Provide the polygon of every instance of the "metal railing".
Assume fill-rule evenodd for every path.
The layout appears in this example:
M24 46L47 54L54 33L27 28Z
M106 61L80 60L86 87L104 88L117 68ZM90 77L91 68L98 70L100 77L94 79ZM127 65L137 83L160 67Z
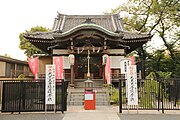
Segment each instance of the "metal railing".
M7 80L1 81L0 81L3 87L2 92L2 112L26 112L45 111L45 81L44 79L40 79L38 80L11 80L5 81ZM67 102L66 104L67 94L67 82L66 82L63 80L61 80L56 82L56 99L55 110L64 112L67 108L66 109ZM47 111L54 111L54 105L48 105L47 107Z
M117 73L111 73L112 79L113 80L125 79L126 77L126 75L125 74ZM142 79L141 73L137 73L137 77L138 79Z
M119 82L119 112L122 112L122 110L127 110L125 109L133 110L138 109L136 108L143 110L162 110L163 114L164 112L164 110L180 110L180 78L178 79L158 79L154 80L146 79L138 79L138 102L138 106L128 106L127 101L126 83L126 79L120 79Z

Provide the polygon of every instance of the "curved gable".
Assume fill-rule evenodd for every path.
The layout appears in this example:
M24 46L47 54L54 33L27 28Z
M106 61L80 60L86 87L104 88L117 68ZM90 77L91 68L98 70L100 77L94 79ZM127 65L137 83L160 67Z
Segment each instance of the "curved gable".
M123 37L123 33L122 32L118 33L115 33L106 29L107 28L104 28L101 26L95 24L89 23L91 24L87 23L86 23L76 26L73 28L65 32L61 33L53 33L53 37L56 38L61 38L65 37L70 36L74 33L76 33L76 32L85 30L88 31L98 31L110 37L116 37L120 38L118 37L122 38Z

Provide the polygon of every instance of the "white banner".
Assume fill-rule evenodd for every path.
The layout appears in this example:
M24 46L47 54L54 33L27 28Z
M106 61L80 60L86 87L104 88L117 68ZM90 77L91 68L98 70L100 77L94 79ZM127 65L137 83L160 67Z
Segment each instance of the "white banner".
M131 60L127 58L125 59L120 60L121 75L122 74L127 74L128 69L131 64Z
M55 65L46 65L46 80L45 85L46 83L45 90L45 94L46 92L45 97L45 101L46 99L45 103L48 104L55 104L55 100L56 96L55 97L56 91L56 86L55 77L56 79L55 74Z
M127 79L128 73L131 63L131 59L127 58L123 58L125 59L121 59L120 62L121 74L124 74L125 76L126 82L125 80L126 90L126 98L128 98L128 86Z
M128 90L127 88L128 92L127 93L129 94L127 95L128 97L128 105L138 105L138 96L137 81L137 72L136 65L130 65L129 69L127 73L127 82Z

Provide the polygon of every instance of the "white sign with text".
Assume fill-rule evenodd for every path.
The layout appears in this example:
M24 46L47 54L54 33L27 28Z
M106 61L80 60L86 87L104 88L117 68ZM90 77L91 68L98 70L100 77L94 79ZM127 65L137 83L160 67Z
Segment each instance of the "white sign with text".
M128 96L127 94L128 98L128 105L138 105L138 95L137 80L137 72L136 65L130 65L129 70L128 68L127 78L127 82L128 86L127 84L128 90L127 88L128 92L127 90Z
M56 82L55 77L56 79L55 74L55 65L46 65L46 75L45 90L45 103L48 104L55 104L55 100L56 96L55 97L56 89L56 84L55 80Z

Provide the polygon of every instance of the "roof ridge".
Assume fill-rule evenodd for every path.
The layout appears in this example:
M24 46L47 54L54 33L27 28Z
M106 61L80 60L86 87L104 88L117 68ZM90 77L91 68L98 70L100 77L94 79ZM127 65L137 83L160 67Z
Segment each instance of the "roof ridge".
M62 16L97 16L95 17L100 16L113 16L111 15L116 16L120 16L120 15L116 13L117 14L91 14L87 15L86 13L86 15L80 14L64 14L57 12L57 17Z

